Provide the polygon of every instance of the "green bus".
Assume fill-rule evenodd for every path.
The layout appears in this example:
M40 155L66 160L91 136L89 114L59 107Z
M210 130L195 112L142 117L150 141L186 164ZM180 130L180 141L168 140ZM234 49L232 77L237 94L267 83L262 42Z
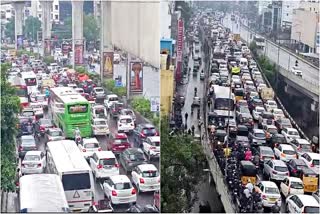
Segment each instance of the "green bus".
M91 109L90 103L81 95L73 89L68 87L57 87L51 89L51 94L50 92L51 98L50 103L53 121L58 127L62 129L66 137L67 138L74 139L74 131L77 127L80 129L82 137L92 137L91 120L91 112L90 107Z

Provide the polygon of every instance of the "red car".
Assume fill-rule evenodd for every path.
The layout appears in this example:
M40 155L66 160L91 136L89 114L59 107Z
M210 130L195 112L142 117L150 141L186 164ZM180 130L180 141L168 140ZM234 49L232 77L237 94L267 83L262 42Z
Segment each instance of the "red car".
M132 147L131 146L131 145L126 134L124 133L114 133L109 135L110 139L108 141L107 146L108 150L113 152L115 154L119 154L121 153L128 148Z

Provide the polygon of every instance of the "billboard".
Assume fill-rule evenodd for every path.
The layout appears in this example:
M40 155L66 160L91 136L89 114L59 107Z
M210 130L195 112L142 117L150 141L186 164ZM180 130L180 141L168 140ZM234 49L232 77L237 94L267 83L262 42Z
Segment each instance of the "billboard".
M17 48L18 50L23 49L24 45L23 43L24 41L24 36L22 35L17 35L17 41L16 39L17 44Z
M130 92L141 93L143 92L143 63L141 62L130 62Z
M114 53L112 52L103 52L103 58L102 62L103 68L103 77L106 78L113 78L113 74L114 66L113 68L114 62L113 63L114 57Z
M151 112L159 112L160 110L160 97L151 97L150 100L151 108Z
M184 20L180 19L178 21L178 27L177 44L177 60L176 77L176 82L180 82L182 69L182 63L183 45L183 39L184 35L183 28L183 21Z
M74 62L75 65L82 65L84 64L83 59L84 45L82 44L75 44L74 49L75 49Z

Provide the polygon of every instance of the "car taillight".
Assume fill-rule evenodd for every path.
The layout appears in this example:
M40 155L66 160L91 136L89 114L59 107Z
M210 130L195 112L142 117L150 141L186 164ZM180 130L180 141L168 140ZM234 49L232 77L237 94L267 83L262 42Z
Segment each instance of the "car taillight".
M273 174L277 174L278 173L274 170L273 169Z
M140 136L143 138L147 137L142 133L140 133Z
M76 140L79 141L82 139L79 137L77 137Z
M263 160L263 156L261 154L260 156L260 160Z
M157 132L156 131L155 136L159 136L159 133Z
M158 183L160 183L160 178L158 178Z
M310 167L314 167L314 164L310 164Z
M42 166L41 163L37 165L37 167L41 167Z
M15 183L16 187L19 187L20 183L18 182Z
M272 160L276 159L274 158L276 157L272 157Z
M85 88L87 88L87 85L82 86Z
M282 153L281 152L281 157L286 157L286 154Z
M292 170L293 173L297 173L297 170L295 169Z
M266 138L270 138L270 133L267 132L266 134Z
M83 152L86 152L86 149L82 149Z
M117 196L117 192L114 190L112 190L112 196Z
M145 182L143 178L140 178L140 183L142 184L146 183Z
M136 190L137 189L133 188L131 193L132 195L136 194Z
M155 150L157 148L153 146L149 148L151 149L149 150Z
M286 175L289 176L289 172L286 172Z
M49 136L48 141L51 141L53 139L50 137Z
M99 146L98 151L102 151L102 150Z
M41 125L40 128L41 131L44 131L45 129L45 127Z
M119 168L121 166L118 164L113 165L117 168Z
M103 168L103 167L100 163L98 166L97 164L97 169L99 169Z
M266 195L261 195L262 197L262 199L266 199L267 198Z

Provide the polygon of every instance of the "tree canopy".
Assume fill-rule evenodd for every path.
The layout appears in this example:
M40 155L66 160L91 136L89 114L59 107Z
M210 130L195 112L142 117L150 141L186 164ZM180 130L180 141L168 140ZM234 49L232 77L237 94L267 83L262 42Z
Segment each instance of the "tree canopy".
M37 32L41 30L41 22L38 17L29 16L25 21L24 31L24 35L26 39L27 38L34 41L37 41Z
M191 136L182 135L170 136L167 118L162 118L161 121L161 207L161 211L174 213L189 212L192 205L192 198L191 193L195 193L195 189L197 185L201 180L203 174L203 169L202 165L205 161L205 157L201 145L192 141Z
M15 18L13 17L6 23L5 27L5 31L4 32L5 36L10 38L11 40L15 40Z
M1 182L3 190L14 190L15 186L14 182L16 173L16 160L15 147L15 139L17 131L17 119L16 115L20 110L20 102L19 97L15 96L15 90L10 84L7 80L7 71L11 66L8 64L1 64L1 151Z

